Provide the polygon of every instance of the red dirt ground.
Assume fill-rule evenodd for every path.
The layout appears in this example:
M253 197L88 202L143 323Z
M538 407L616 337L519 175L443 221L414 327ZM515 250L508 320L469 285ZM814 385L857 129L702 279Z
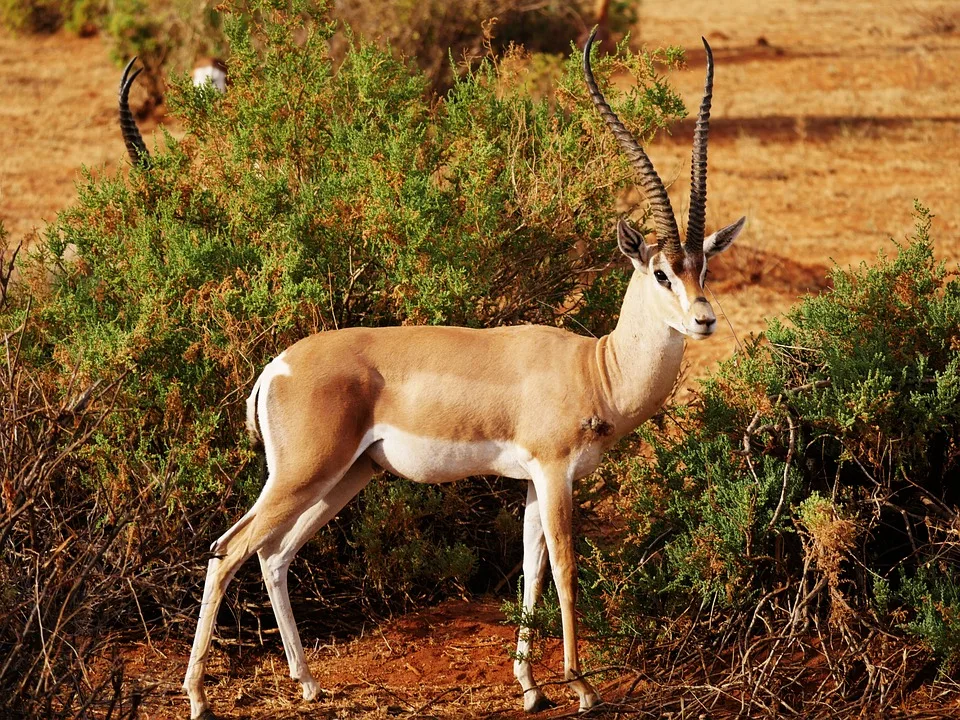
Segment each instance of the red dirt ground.
M734 250L712 268L718 304L726 317L716 338L687 349L693 376L734 351L738 339L763 329L764 319L784 311L803 293L824 288L826 267L868 261L910 235L912 198L919 198L938 215L933 228L938 257L954 263L960 259L960 81L960 8L949 2L878 3L874 0L771 0L760 4L743 0L644 0L636 34L649 44L686 45L690 67L671 78L693 108L702 87L703 52L698 37L705 34L715 50L717 68L711 141L708 229L747 215L750 222ZM515 629L503 625L496 600L453 601L370 628L350 641L311 646L309 664L330 695L318 704L304 705L288 676L278 639L267 636L264 646L214 652L207 687L216 708L230 718L383 718L398 713L447 717L519 717L520 696L507 653L514 643ZM74 199L79 166L110 171L127 161L116 121L115 96L119 74L100 39L81 39L65 34L20 38L0 30L0 216L14 240L25 237ZM187 717L187 704L179 690L189 648L182 641L130 647L126 657L139 681L154 685L143 718ZM683 123L649 148L679 212L686 212L690 122ZM539 673L542 680L555 680L561 664L556 642L551 642ZM571 712L571 695L554 686L548 694L565 702L553 715ZM300 623L306 645L312 644L310 623ZM154 126L142 124L149 146Z
M469 600L453 600L366 629L350 640L317 645L307 649L308 661L317 680L325 692L319 704L305 704L299 698L299 685L288 678L285 660L277 639L267 637L265 649L255 645L241 649L231 644L228 653L214 651L205 687L218 715L227 718L371 718L412 714L456 718L519 718L524 716L508 653L515 648L515 629L504 624L497 599ZM188 645L169 641L153 648L145 645L130 648L124 659L130 663L127 671L156 685L147 704L144 718L166 718L184 715L185 701L180 689ZM557 683L563 655L558 639L546 641L542 660L537 663L539 681ZM575 709L575 703L563 687L549 687L544 691L557 701L571 704L554 712Z

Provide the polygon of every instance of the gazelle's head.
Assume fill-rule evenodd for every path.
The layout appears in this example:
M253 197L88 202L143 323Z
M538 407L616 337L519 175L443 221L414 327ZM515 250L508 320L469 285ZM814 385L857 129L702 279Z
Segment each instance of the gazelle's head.
M685 241L681 241L677 223L665 187L643 149L610 108L596 84L590 64L590 51L596 28L584 46L584 75L591 98L636 169L653 217L656 230L656 244L647 244L642 235L623 219L618 226L618 246L632 262L635 276L631 285L637 287L646 283L650 291L646 296L655 298L655 306L647 310L659 314L667 325L695 340L709 337L716 329L716 317L704 291L708 259L729 247L745 225L745 217L705 238L705 218L708 132L713 79L713 61L711 49L705 39L707 70L704 92L695 128L691 172L691 198Z

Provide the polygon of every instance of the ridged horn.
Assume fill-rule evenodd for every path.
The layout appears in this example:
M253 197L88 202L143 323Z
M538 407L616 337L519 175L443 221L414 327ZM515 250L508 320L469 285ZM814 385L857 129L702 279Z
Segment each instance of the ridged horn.
M599 28L595 26L585 44L583 52L583 66L585 81L591 98L627 156L639 174L640 182L647 200L650 204L655 224L658 247L672 254L682 253L678 227L667 192L652 163L639 143L625 127L607 103L598 87L593 75L590 62L590 49Z
M685 246L689 252L702 252L705 229L705 215L707 195L707 158L709 125L712 95L714 67L712 51L706 39L702 38L706 54L706 76L703 95L695 127L691 165L691 193Z
M133 165L144 168L150 167L151 158L129 106L128 96L133 83L138 75L142 72L143 68L138 69L131 76L130 71L138 57L134 56L125 67L121 80L119 92L119 112L120 126L125 144Z

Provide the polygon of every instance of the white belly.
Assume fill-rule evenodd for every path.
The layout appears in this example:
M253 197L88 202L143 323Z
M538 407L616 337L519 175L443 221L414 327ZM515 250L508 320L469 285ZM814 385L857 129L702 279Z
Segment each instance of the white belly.
M531 479L528 464L532 459L531 454L523 448L509 441L456 441L424 437L386 425L377 425L371 430L372 442L365 452L373 461L391 473L417 482L436 483L452 481L474 475L489 474L521 479Z

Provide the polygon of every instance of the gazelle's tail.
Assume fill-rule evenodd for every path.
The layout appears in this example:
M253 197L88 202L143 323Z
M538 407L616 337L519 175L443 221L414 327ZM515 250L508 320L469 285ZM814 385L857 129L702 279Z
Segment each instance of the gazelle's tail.
M258 422L257 412L258 398L261 388L262 374L257 380L247 400L246 428L253 448L258 453L261 469L261 482L265 484L268 472L266 460L265 446Z

